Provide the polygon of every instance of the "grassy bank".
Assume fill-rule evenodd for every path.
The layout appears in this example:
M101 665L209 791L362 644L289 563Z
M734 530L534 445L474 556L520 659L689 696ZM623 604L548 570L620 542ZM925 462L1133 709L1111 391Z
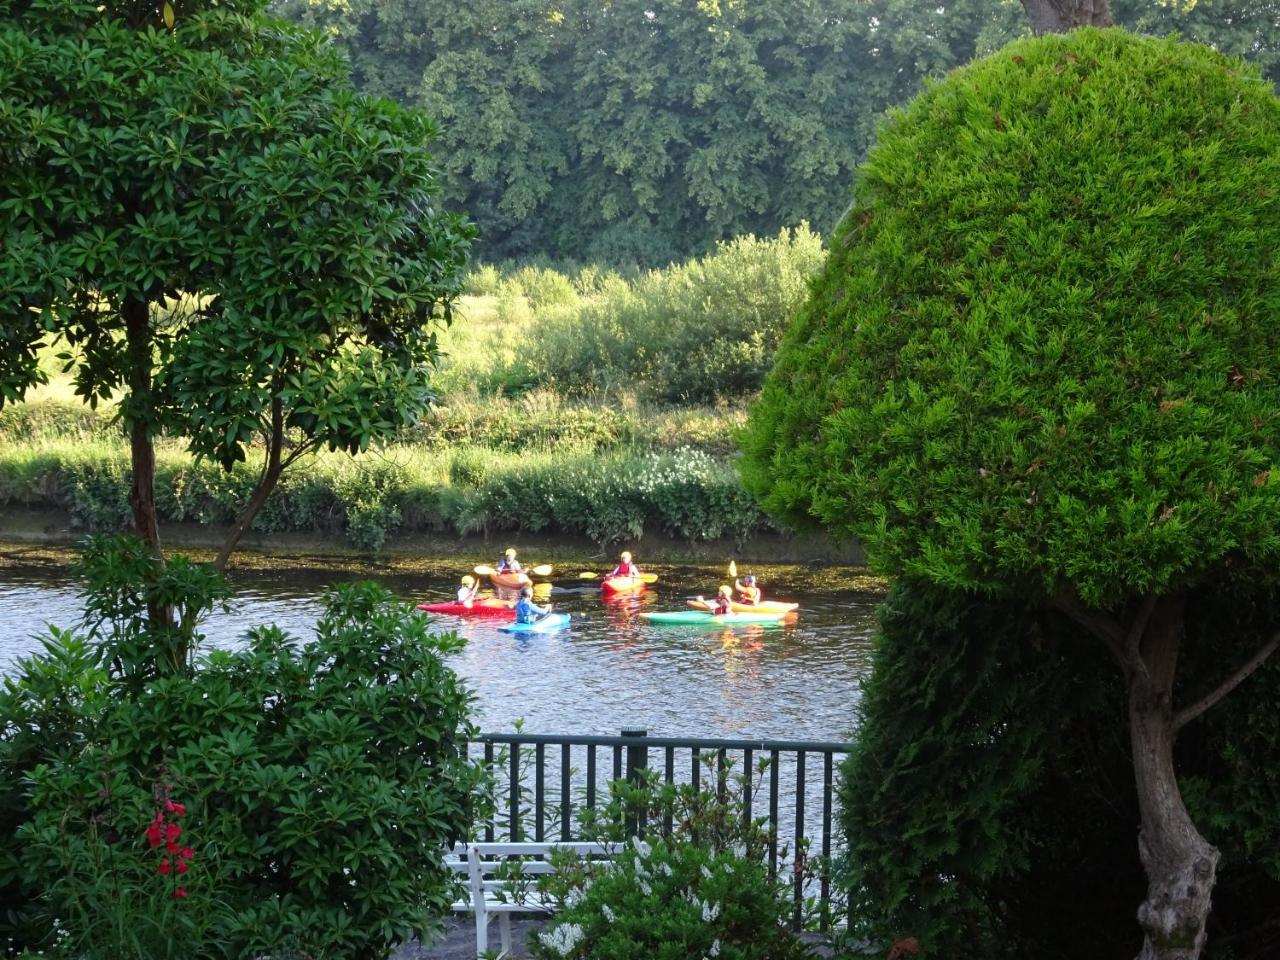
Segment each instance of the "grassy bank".
M747 538L776 530L740 486L733 463L735 436L787 320L803 299L805 280L822 251L819 239L805 228L766 241L742 237L708 258L629 277L583 268L564 273L541 267L477 268L453 326L442 333L438 407L390 444L353 459L341 454L317 454L291 467L253 524L257 533L307 533L342 537L358 548L377 551L402 534L540 533L585 538L603 544L655 535L688 542ZM92 411L76 398L49 351L46 361L51 380L21 403L0 409L0 504L65 511L77 530L120 530L130 525L128 450L109 405ZM162 522L227 525L250 494L259 464L254 457L227 473L214 463L195 461L177 438L157 442L157 494Z

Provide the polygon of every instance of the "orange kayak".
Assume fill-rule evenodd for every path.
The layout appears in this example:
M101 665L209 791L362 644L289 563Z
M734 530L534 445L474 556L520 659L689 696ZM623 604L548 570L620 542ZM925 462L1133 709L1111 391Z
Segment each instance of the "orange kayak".
M511 590L517 590L533 582L523 571L516 573L495 573L490 575L490 580L495 586Z
M601 585L603 593L610 594L637 593L646 589L646 582L641 577L619 576L603 580Z

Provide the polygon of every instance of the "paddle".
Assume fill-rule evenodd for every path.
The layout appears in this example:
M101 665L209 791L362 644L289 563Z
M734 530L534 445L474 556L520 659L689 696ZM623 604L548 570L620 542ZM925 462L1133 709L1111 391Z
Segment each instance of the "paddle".
M637 577L647 584L655 583L658 579L658 575L653 573L642 573ZM601 576L599 574L591 571L583 571L578 574L579 579L597 579Z
M736 579L737 575L736 561L730 560L728 567L728 577Z

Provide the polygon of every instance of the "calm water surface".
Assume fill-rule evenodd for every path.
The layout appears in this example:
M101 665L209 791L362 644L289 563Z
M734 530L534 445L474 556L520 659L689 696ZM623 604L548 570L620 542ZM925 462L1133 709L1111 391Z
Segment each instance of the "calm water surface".
M856 569L751 565L770 598L801 601L801 616L781 627L754 625L727 630L648 626L639 610L681 609L692 594L712 594L724 577L724 567L645 567L660 574L660 581L636 602L605 604L598 590L575 578L578 571L592 565L559 564L549 589L555 608L575 614L571 630L524 639L502 634L492 621L438 618L440 628L458 629L469 642L451 662L476 694L480 725L487 731L506 731L519 719L529 732L611 734L626 726L644 727L653 735L842 739L850 733L852 714L867 667L874 610L881 597L880 586ZM212 614L203 627L209 646L234 647L252 625L274 622L299 638L309 638L323 609L320 598L326 585L371 577L414 602L448 599L462 573L482 558L348 565L324 558L254 559L231 576L238 593L230 611ZM65 570L69 555L0 544L0 673L11 671L17 658L37 649L48 624L75 627L82 607L78 585Z

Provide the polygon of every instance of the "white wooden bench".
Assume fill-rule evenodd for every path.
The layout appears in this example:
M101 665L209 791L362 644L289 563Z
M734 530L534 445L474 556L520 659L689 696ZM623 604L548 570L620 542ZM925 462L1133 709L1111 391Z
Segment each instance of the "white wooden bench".
M474 911L476 923L476 949L479 956L488 951L488 925L492 914L499 919L501 957L512 955L510 915L514 913L553 913L556 905L536 890L532 883L527 890L519 880L553 873L555 869L549 858L555 851L569 851L597 862L608 862L620 848L620 844L589 842L481 842L455 845L446 856L446 866L455 873L468 874L470 898L453 903L454 912ZM515 877L495 878L495 874L510 870Z

